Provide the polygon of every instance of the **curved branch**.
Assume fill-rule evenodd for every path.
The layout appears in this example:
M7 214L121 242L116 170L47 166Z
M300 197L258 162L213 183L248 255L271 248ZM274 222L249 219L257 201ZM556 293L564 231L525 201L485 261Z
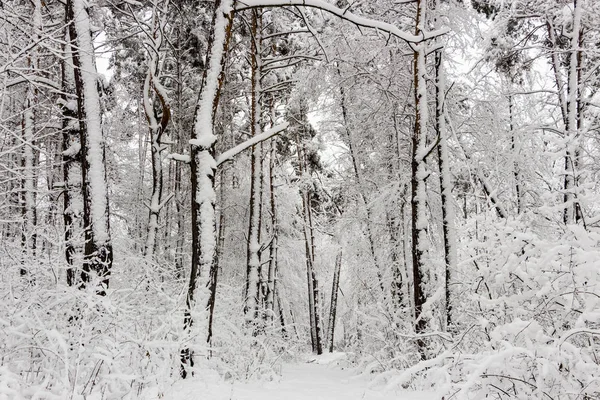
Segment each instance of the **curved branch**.
M235 11L240 11L251 8L264 7L272 7L301 6L314 8L325 11L347 21L351 22L357 26L362 27L370 28L385 32L402 40L409 44L420 43L440 35L447 33L449 29L441 29L428 32L423 32L418 35L414 35L401 30L397 26L381 21L374 20L356 15L348 11L337 7L322 0L238 0L234 6Z

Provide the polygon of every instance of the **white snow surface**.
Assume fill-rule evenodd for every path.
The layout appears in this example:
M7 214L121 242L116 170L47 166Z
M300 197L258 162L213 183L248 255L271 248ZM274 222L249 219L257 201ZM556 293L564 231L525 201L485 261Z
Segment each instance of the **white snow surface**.
M224 381L213 372L206 373L204 377L200 376L190 379L179 381L162 393L153 393L145 399L152 400L195 400L199 399L214 400L391 400L437 400L442 398L434 392L388 391L383 391L377 388L369 388L370 377L357 376L351 370L343 369L337 365L341 353L333 353L314 358L306 362L283 365L279 379L267 382L261 381L240 382Z

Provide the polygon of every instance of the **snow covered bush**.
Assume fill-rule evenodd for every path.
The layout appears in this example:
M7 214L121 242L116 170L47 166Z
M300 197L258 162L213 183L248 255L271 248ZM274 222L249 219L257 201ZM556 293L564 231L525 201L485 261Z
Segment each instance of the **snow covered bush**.
M453 341L429 341L431 359L393 368L377 376L374 383L387 382L388 389L408 388L435 389L446 399L471 400L487 398L508 399L595 399L600 392L600 312L600 233L577 226L567 226L562 234L553 234L534 223L534 215L522 215L520 219L491 224L485 222L494 216L483 215L465 225L461 249L460 275L454 312Z
M99 296L92 290L82 290L56 282L49 265L29 265L29 271L36 281L2 279L0 306L0 398L14 399L46 398L51 399L80 398L121 398L139 393L148 386L163 386L169 383L178 366L177 354L179 333L175 327L181 326L182 317L178 307L178 296L169 295L165 289L146 284L143 274L139 274L142 262L124 263L120 264L125 275L115 275L114 284L105 296ZM119 288L119 280L138 282L134 288Z

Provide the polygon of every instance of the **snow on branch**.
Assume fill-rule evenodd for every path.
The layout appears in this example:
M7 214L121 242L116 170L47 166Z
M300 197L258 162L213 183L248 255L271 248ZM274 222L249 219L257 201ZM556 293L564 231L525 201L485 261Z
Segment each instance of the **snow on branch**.
M575 328L577 329L572 329L564 333L560 338L558 342L559 347L567 340L572 336L579 334L588 334L594 336L600 336L600 330L596 330L585 328Z
M188 154L184 154L173 153L169 154L168 154L166 158L169 159L180 162L186 163L190 163L190 157Z
M61 85L57 82L51 79L46 78L41 76L29 75L23 75L19 77L7 82L4 88L9 88L16 85L23 83L28 83L30 82L45 85L53 89L61 91Z
M241 11L249 8L266 7L301 6L315 8L328 12L340 18L348 21L358 26L363 27L370 28L385 32L409 43L419 43L437 36L447 33L449 29L441 29L423 33L419 35L414 35L400 29L396 26L385 22L371 19L356 15L346 10L337 7L322 0L238 0L235 5L235 11Z
M236 146L226 151L219 155L216 161L217 165L218 166L225 162L230 160L238 154L250 147L268 139L278 134L284 130L290 125L286 122L275 126L268 130L243 142Z

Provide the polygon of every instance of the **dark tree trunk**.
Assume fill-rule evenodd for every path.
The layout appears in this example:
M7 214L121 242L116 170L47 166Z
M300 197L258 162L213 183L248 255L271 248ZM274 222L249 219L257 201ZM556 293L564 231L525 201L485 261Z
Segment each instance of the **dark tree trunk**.
M327 338L327 342L328 350L330 353L334 351L334 334L336 318L338 293L339 289L339 284L341 268L342 256L341 250L336 257L334 273L332 284L331 302L330 306L329 325Z
M442 208L442 223L444 250L445 278L444 288L445 294L445 328L448 329L452 324L452 298L450 289L452 277L452 271L455 267L454 256L453 227L452 196L451 192L452 188L450 179L449 158L447 143L447 136L444 113L445 101L445 84L443 73L443 55L442 50L438 50L435 55L436 89L436 114L435 125L436 131L439 141L437 148L438 158L438 165L440 176L440 188Z
M269 176L270 198L271 223L272 229L272 236L269 248L269 262L267 291L266 304L266 309L269 314L268 318L272 320L275 314L274 304L274 300L277 282L277 263L278 241L278 225L276 201L274 181L275 177L274 175L276 151L276 139L271 139L271 145L269 161Z
M210 291L216 289L216 282L212 285L210 273L214 270L216 263L216 235L214 179L216 171L214 126L213 122L218 106L221 87L224 79L223 70L231 33L233 18L229 0L217 0L214 5L213 21L208 42L206 61L207 68L203 75L198 103L196 108L190 153L190 171L192 198L191 214L192 232L192 257L184 317L184 331L189 332L193 324L192 311L196 302L196 293L199 277L205 277L205 284L209 291L208 298L199 299L204 303L200 305L206 313L210 313L210 299L214 297ZM181 365L180 374L183 379L187 377L186 365L193 366L193 356L189 348L183 348L180 355ZM218 78L218 83L214 85L206 80ZM208 315L204 325L208 337ZM214 27L223 27L223 31L216 31Z
M424 259L424 249L426 245L426 222L425 218L426 206L425 202L426 196L424 177L425 179L426 169L423 150L426 139L427 109L428 105L427 100L425 61L426 52L425 43L420 43L415 49L413 57L413 69L415 109L415 121L412 139L411 182L412 228L411 226L412 249L413 291L413 299L415 323L415 331L418 335L425 332L427 325L425 318L422 314L422 308L426 301L426 296L423 289L425 272ZM414 34L418 35L422 33L425 19L426 0L417 0L416 29ZM417 339L417 346L422 359L426 358L425 342L421 339Z
M67 0L67 11L71 41L73 45L71 49L73 57L75 84L77 95L81 150L83 199L83 224L85 232L84 259L81 277L81 286L85 288L96 276L100 281L96 289L97 294L104 296L109 285L109 278L113 260L112 244L110 234L109 212L106 173L104 139L102 134L100 97L98 91L89 16L82 0Z
M251 160L251 182L249 206L249 218L247 252L246 291L244 312L246 316L246 321L257 323L259 304L261 297L261 281L260 244L262 200L262 144L252 145ZM254 138L261 133L261 122L262 118L261 95L261 41L262 19L260 10L252 10L251 61L252 76L251 95L251 133Z
M74 265L74 257L77 251L74 241L76 228L80 226L80 210L75 209L79 203L75 198L80 197L81 183L80 156L80 134L77 119L77 111L66 95L74 92L73 84L74 76L70 46L71 42L67 31L67 43L64 47L65 57L62 62L62 86L63 92L61 96L62 104L62 150L64 191L63 192L63 212L65 251L65 259L67 263L67 285L72 286L77 285L76 267Z

